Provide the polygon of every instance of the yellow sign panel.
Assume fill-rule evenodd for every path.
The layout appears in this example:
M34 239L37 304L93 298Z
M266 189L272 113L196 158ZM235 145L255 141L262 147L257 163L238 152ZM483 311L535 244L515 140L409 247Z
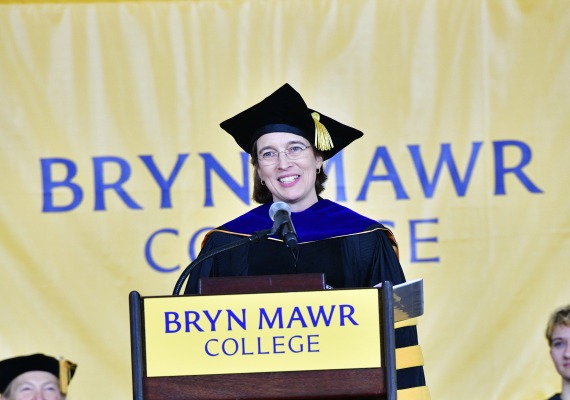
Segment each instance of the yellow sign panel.
M144 299L145 336L147 377L290 371L373 368L381 366L380 345L380 315L377 289L323 290L322 291L204 296L153 297Z

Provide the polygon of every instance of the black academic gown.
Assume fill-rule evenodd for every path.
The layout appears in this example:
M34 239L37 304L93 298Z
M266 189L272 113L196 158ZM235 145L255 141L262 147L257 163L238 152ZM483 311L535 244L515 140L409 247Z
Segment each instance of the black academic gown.
M396 244L392 233L382 225L347 208L328 200L320 199L317 203L305 211L291 214L291 218L299 240L298 257L296 262L291 250L280 240L273 238L256 243L250 243L219 254L199 264L190 276L185 293L197 293L199 277L294 274L299 273L324 273L327 285L336 288L370 287L384 281L390 281L395 285L406 281L395 250ZM264 204L207 234L200 255L239 240L255 232L271 228L272 224L268 211L271 204ZM423 367L398 370L398 389L425 385ZM412 326L396 329L396 348L418 345L416 328Z

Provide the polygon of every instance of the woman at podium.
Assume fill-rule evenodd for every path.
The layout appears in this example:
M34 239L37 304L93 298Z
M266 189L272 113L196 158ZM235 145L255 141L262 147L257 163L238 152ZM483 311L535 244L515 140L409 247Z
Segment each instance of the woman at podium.
M273 237L224 251L201 263L190 276L184 293L197 293L200 277L207 277L312 273L325 273L326 285L335 288L370 287L384 281L391 281L394 285L406 282L398 257L398 247L392 232L380 223L339 204L320 197L327 177L322 164L364 134L360 131L341 123L307 106L300 94L287 83L260 102L220 124L251 157L254 185L252 199L261 205L209 232L204 240L201 255L222 247L273 226L277 231ZM398 371L398 389L425 385L422 366ZM396 329L396 347L405 347L418 344L415 326Z

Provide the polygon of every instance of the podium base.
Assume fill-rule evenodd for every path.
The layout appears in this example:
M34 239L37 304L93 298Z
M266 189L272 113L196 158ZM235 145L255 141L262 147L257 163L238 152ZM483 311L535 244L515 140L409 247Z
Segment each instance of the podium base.
M193 377L192 376L174 377L146 378L144 385L145 400L164 400L166 393L169 400L207 399L213 400L262 399L353 399L372 400L385 399L385 392L377 392L385 387L384 377L385 373L382 368L363 369L290 372L216 375Z

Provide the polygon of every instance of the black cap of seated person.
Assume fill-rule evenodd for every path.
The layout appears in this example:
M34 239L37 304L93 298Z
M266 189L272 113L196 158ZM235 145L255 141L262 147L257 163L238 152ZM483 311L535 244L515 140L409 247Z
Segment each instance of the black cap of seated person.
M285 84L260 102L221 123L220 126L234 138L237 143L243 150L251 155L253 145L258 138L264 134L274 132L283 132L292 133L303 137L309 141L313 147L320 151L325 161L332 157L353 141L364 135L361 131L343 124L315 110L308 108L300 94L289 84Z
M65 396L68 391L68 386L75 373L77 365L63 358L57 358L38 353L30 355L16 357L0 361L0 393L4 394L5 390L12 381L20 375L32 371L42 371L52 373L59 381L60 392Z

